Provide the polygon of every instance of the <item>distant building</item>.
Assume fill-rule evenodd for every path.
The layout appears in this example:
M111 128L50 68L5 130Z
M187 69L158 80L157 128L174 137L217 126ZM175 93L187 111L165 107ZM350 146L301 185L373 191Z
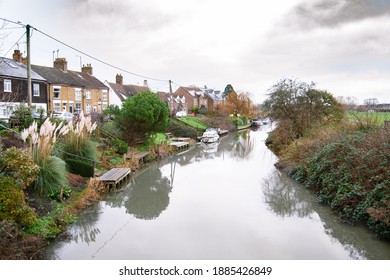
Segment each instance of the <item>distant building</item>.
M109 88L111 93L110 100L110 104L113 105L117 105L120 109L122 105L122 104L126 99L127 98L135 95L139 93L147 91L151 91L148 85L147 80L144 80L144 82L143 86L129 84L125 85L123 83L123 76L117 73L116 78L116 82L114 83L106 81L105 80L105 85Z

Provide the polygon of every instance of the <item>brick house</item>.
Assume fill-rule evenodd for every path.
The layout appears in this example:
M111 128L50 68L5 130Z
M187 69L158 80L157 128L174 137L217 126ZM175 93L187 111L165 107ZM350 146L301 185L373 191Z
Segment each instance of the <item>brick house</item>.
M57 58L54 62L53 67L49 67L34 65L32 65L32 69L46 79L48 83L48 94L49 98L48 103L48 110L51 112L59 112L64 111L74 113L78 113L82 111L86 114L89 114L93 112L102 112L109 104L109 89L103 83L93 76L91 64L84 65L81 72L73 71L67 69L67 62L65 58Z

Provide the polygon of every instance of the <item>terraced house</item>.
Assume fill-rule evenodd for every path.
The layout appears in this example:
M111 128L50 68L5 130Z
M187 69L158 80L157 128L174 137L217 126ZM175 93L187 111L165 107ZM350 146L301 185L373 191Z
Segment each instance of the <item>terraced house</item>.
M64 111L72 113L78 113L82 111L86 114L89 114L93 112L102 112L109 104L109 89L93 75L93 70L90 64L82 67L81 72L73 71L67 69L67 62L65 58L56 58L53 67L49 67L34 65L32 65L32 70L45 78L48 84L48 111L53 112L60 112Z
M11 59L0 57L0 118L6 120L7 120L18 105L27 104L28 100L27 91L28 86L27 81L27 68L25 64L21 62L21 53L17 50L14 54L14 59ZM46 79L33 71L31 71L32 104L36 109L41 108L47 111L47 94Z

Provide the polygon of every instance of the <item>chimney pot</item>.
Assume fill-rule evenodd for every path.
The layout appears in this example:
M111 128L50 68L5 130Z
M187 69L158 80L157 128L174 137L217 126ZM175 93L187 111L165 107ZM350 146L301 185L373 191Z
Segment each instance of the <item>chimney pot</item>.
M92 64L87 64L87 66L83 65L82 70L81 68L82 72L83 73L88 73L89 75L93 75L93 69L91 65Z
M143 86L145 87L149 87L148 84L147 80L144 80Z
M17 61L18 62L22 62L22 55L20 51L21 50L14 50L13 56L13 60Z
M116 84L123 85L123 76L121 74L117 74L116 77Z
M56 58L54 62L54 67L55 69L59 69L66 72L67 70L67 63L66 58Z

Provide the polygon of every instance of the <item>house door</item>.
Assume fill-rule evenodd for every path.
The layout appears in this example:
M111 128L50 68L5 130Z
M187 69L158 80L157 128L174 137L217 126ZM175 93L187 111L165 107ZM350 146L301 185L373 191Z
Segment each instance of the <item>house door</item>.
M69 104L69 112L72 113L73 113L73 104Z

